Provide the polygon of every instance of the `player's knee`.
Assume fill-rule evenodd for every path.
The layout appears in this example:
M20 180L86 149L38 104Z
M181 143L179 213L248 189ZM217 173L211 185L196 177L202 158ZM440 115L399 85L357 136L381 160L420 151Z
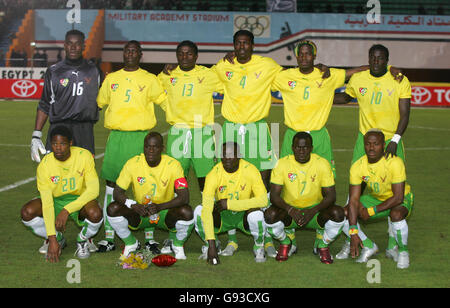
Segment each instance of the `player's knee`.
M406 218L407 212L406 208L402 207L403 206L399 206L392 209L391 209L390 213L390 217L392 222L397 222L402 220Z
M36 217L36 215L31 207L29 202L23 206L21 210L21 217L23 221L29 221Z
M115 202L111 202L107 207L107 211L106 211L108 216L113 217L119 216L118 215L118 213L120 209L120 204L119 204Z
M97 223L101 221L103 217L103 214L101 209L97 206L94 206L90 208L89 209L87 212L88 220L94 223Z
M188 205L183 205L185 206L181 206L178 211L178 215L180 220L184 220L189 221L193 219L194 218L194 214L192 208Z
M342 222L345 218L346 215L345 212L344 208L341 207L336 205L332 205L330 209L330 219L336 222Z
M272 224L276 222L277 220L277 212L274 207L269 207L264 213L264 219L267 224Z

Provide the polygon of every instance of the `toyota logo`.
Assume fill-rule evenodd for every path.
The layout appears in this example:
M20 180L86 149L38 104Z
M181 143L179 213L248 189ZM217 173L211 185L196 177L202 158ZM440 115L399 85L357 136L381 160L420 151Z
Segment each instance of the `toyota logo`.
M31 96L35 94L37 90L37 86L36 85L33 81L27 80L19 80L15 82L11 85L11 90L16 96L25 98Z
M236 17L235 16L234 24L237 29L242 30L247 30L251 32L256 36L261 36L264 32L264 31L270 27L270 20L268 16L251 16L253 15L245 16L241 15Z
M416 87L412 87L411 92L412 98L411 103L418 105L426 104L431 98L432 96L431 92L427 89L423 87L414 86Z

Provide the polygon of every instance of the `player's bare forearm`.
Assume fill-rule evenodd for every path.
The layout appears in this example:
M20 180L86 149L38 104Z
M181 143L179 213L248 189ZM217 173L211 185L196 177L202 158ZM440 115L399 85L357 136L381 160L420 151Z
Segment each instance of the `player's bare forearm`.
M331 186L333 187L322 187L322 192L323 198L321 202L316 206L313 208L317 210L317 212L327 208L335 204L336 202L336 193L335 186Z
M356 67L348 69L346 69L346 73L345 78L347 80L349 80L352 75L359 72L364 71L369 69L369 65L364 65L362 66Z
M334 95L333 104L344 104L349 103L352 99L353 98L349 95L345 93L338 93Z
M289 205L289 204L285 202L281 196L281 191L282 187L281 185L271 184L270 195L270 199L271 203L277 207L285 210L286 211L290 211L288 210L293 207Z
M376 212L379 212L391 209L403 203L404 197L405 182L400 183L392 184L391 187L393 194L393 196L376 206Z
M398 134L402 137L407 128L409 122L410 112L410 99L400 99L399 101L399 105L400 119L397 127L396 134Z
M158 208L161 210L169 209L189 204L189 191L186 187L185 189L179 189L175 190L177 196L173 199L169 201L164 203L158 204Z
M38 109L37 110L35 122L35 125L34 130L36 130L41 131L45 124L48 118L48 115L43 112L42 110Z
M126 191L121 188L120 187L116 185L114 188L113 195L115 201L120 204L125 204L126 200L127 200Z
M350 189L348 211L348 215L349 225L356 225L358 220L358 216L359 210L358 211L359 204L359 200L361 193L361 185L350 185Z

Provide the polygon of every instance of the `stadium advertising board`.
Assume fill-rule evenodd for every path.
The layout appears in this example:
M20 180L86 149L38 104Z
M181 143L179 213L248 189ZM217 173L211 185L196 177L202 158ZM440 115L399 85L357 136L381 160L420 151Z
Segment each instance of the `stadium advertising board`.
M450 107L450 83L412 83L411 90L412 94L411 103L412 106L422 106L426 107L431 106Z
M42 68L22 67L0 67L0 79L44 79L44 75L47 68Z
M40 99L43 89L44 81L41 79L0 79L0 98L19 99Z

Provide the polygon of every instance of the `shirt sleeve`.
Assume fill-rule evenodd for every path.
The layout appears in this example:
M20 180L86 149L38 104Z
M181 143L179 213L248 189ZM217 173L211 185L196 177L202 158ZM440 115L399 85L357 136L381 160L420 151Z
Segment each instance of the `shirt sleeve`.
M350 177L349 181L351 185L361 185L362 181L362 176L359 171L358 164L357 166L358 161L351 166L350 171Z
M335 88L339 88L345 85L346 70L344 69L339 69L331 68L330 71L332 76L333 76L335 83Z
M43 217L47 234L47 236L51 236L56 235L55 222L54 205L52 189L50 184L51 184L50 176L46 174L45 170L44 159L39 165L37 169L37 187L40 195L42 206Z
M116 185L120 187L122 189L126 191L129 187L131 183L132 179L131 173L130 171L129 162L127 162L122 169L116 181Z
M405 75L400 85L400 95L399 97L400 99L411 98L411 85L407 77Z
M97 104L99 108L103 108L105 106L109 104L110 98L110 90L109 79L110 78L106 77L101 86L97 96Z
M400 157L395 157L390 159L392 159L390 166L391 164L392 179L392 183L394 184L401 183L406 181L406 176L405 167L403 162Z
M282 173L282 166L280 162L280 160L278 160L275 166L272 170L270 179L271 183L278 185L283 185L284 183Z
M51 73L51 69L47 69L47 70L44 77L44 85L43 90L40 101L39 100L38 108L46 114L49 114L50 107L50 103L54 100L54 94L52 86Z
M86 152L86 165L85 180L84 178L86 188L84 192L75 200L71 202L64 207L69 213L72 213L80 210L89 202L96 199L99 195L99 181L97 173L95 167L94 159L90 154Z
M321 162L321 187L331 187L335 185L334 175L333 174L330 164L327 160L323 159Z
M255 167L251 172L246 173L246 180L252 184L252 195L254 196L248 199L236 200L227 200L227 209L233 211L245 211L250 209L266 207L268 203L267 191L262 180L260 173Z
M356 75L353 75L350 79L346 87L345 92L345 93L354 98L356 98L356 94L353 87L354 80L354 76Z
M151 89L148 93L148 101L152 102L159 105L164 102L165 98L166 100L167 95L159 79L155 77Z
M206 241L215 239L214 231L213 218L213 213L215 198L215 193L217 186L216 180L215 178L215 174L209 173L205 180L205 184L203 192L201 218L205 235L205 239Z

